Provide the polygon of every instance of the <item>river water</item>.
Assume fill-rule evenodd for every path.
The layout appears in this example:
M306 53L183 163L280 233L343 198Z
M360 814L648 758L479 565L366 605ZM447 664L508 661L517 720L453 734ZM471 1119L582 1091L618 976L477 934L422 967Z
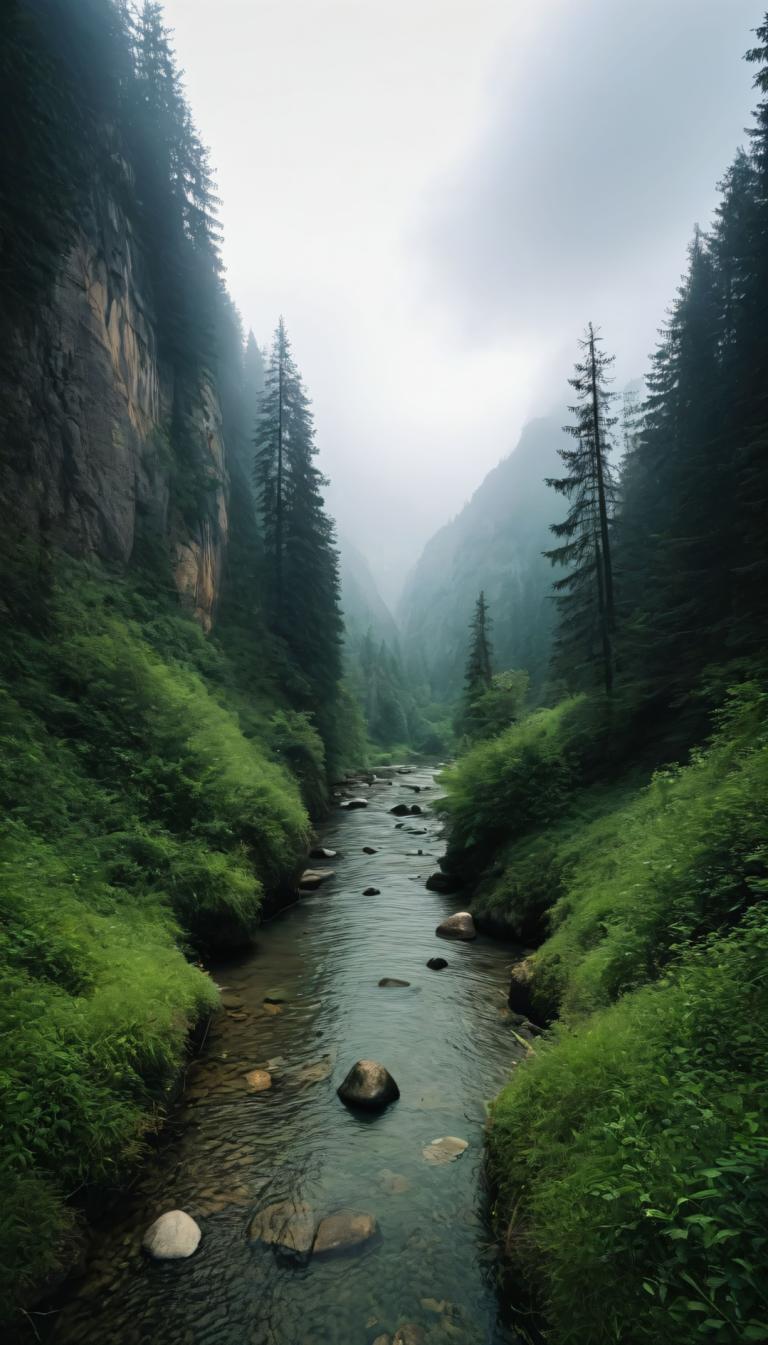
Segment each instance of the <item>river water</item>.
M47 1324L47 1338L58 1345L364 1345L410 1322L425 1345L509 1345L520 1338L502 1321L495 1288L496 1256L488 1228L482 1179L482 1140L486 1101L496 1093L522 1051L505 1001L512 950L481 937L471 944L437 939L434 927L462 901L428 892L423 885L440 852L439 826L428 805L438 792L431 772L400 774L363 790L367 809L337 810L323 830L322 844L339 852L332 881L262 927L256 950L238 963L212 969L227 1006L213 1021L201 1053L188 1070L186 1091L157 1150L153 1150L131 1190L98 1229L86 1276L72 1284ZM307 1202L318 1218L343 1208L374 1214L379 1235L353 1254L298 1263L246 1235L253 1213L284 1198ZM400 1100L377 1116L352 1113L338 1099L335 1089L358 1057L384 1062L400 1086ZM196 1254L186 1261L152 1263L141 1253L141 1234L160 1213L183 1208L199 1222L203 1236ZM457 1161L432 1166L422 1154L431 1141L442 1136L462 1137L470 1145ZM256 1068L270 1072L272 1087L254 1092L244 1076ZM424 809L400 825L389 809L401 802ZM436 973L425 966L432 956L445 956L449 967ZM409 987L382 988L383 976L409 981ZM378 896L362 895L368 885L381 889Z

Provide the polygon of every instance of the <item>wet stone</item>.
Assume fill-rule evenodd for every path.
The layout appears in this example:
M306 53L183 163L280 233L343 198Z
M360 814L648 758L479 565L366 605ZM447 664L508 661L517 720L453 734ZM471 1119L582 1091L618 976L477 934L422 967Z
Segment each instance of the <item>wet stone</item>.
M380 895L380 889L370 886L368 888L364 889L363 894L365 896L373 896Z
M386 977L380 979L378 983L379 987L385 988L410 987L410 982L396 978Z
M339 1254L354 1251L374 1237L377 1232L377 1222L371 1214L342 1209L322 1220L317 1230L312 1250L313 1256Z
M304 1202L284 1201L267 1206L256 1214L250 1224L248 1232L250 1239L258 1241L300 1254L307 1254L312 1247L315 1231L316 1218L310 1206Z
M337 1091L340 1098L346 1105L369 1110L380 1110L399 1098L400 1092L395 1081L384 1066L377 1062L369 1060L359 1060L351 1069Z

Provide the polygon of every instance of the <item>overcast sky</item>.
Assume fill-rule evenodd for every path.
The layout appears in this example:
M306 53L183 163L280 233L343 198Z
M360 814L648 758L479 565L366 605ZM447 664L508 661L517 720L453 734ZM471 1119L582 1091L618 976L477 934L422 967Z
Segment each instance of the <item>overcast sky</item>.
M716 200L715 185L744 135L754 101L750 69L741 58L765 6L756 0L165 0L197 125L212 152L222 198L229 286L248 327L264 345L282 311L314 405L322 467L333 478L328 500L340 527L367 555L390 602L428 537L461 507L488 470L513 447L523 421L562 399L579 332L588 319L600 324L622 381L640 374L681 272L693 223L707 224Z

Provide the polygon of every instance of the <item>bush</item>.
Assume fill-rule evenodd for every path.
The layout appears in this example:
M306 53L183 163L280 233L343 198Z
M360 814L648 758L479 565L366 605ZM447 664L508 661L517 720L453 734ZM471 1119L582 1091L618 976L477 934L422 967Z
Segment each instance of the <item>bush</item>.
M574 776L574 756L583 699L573 699L554 708L537 711L489 741L478 743L440 777L446 793L440 805L449 825L447 864L455 872L476 876L501 845L553 821L565 808Z

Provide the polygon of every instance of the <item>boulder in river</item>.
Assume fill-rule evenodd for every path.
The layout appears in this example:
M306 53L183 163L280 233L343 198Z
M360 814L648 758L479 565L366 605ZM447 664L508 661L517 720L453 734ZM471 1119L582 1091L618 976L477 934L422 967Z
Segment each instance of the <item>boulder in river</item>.
M535 1013L532 994L534 970L534 963L532 957L526 957L512 966L510 984L508 995L508 1005L511 1010L526 1017L535 1017Z
M328 848L319 846L313 848L310 852L310 858L315 859L321 859L330 860L338 857L338 852Z
M420 805L416 804L412 804L409 810L411 815L421 815L423 811Z
M306 890L315 890L323 884L335 876L335 871L331 869L308 869L303 872L300 881L300 887Z
M370 1214L347 1210L341 1210L323 1219L319 1224L312 1249L313 1256L318 1256L345 1253L355 1250L363 1245L376 1235L378 1228L375 1218Z
M443 1164L454 1161L460 1157L469 1146L467 1141L457 1137L448 1136L435 1139L422 1150L423 1156L428 1163L435 1164Z
M431 891L446 895L452 894L460 890L463 885L460 879L453 875L445 873L441 871L436 871L427 879L426 888Z
M142 1246L145 1252L155 1259L180 1259L189 1257L197 1250L201 1237L201 1230L193 1218L182 1210L172 1210L161 1215L147 1230L142 1241Z
M436 931L437 935L444 938L468 941L475 939L477 933L471 912L461 911L448 917L438 925Z
M378 981L379 987L386 988L407 987L411 986L409 982L397 978L385 977Z
M343 809L351 810L368 808L368 800L359 797L355 797L341 802L339 806Z
M403 817L410 814L411 810L409 806L400 802L394 806L389 810L391 814L399 817Z
M351 1069L337 1091L339 1097L348 1106L371 1110L381 1110L399 1098L400 1091L395 1081L386 1068L378 1062L369 1060L359 1060Z
M441 957L434 957L429 959L426 965L430 969L438 971L447 967L448 963L446 959Z
M363 896L373 896L380 895L380 889L371 886L363 890Z
M369 855L373 855L377 853L376 848L369 846L363 846L363 853Z
M248 1232L251 1239L260 1241L297 1254L306 1254L311 1250L315 1234L316 1218L310 1206L303 1202L288 1200L267 1206L256 1214L251 1221Z

